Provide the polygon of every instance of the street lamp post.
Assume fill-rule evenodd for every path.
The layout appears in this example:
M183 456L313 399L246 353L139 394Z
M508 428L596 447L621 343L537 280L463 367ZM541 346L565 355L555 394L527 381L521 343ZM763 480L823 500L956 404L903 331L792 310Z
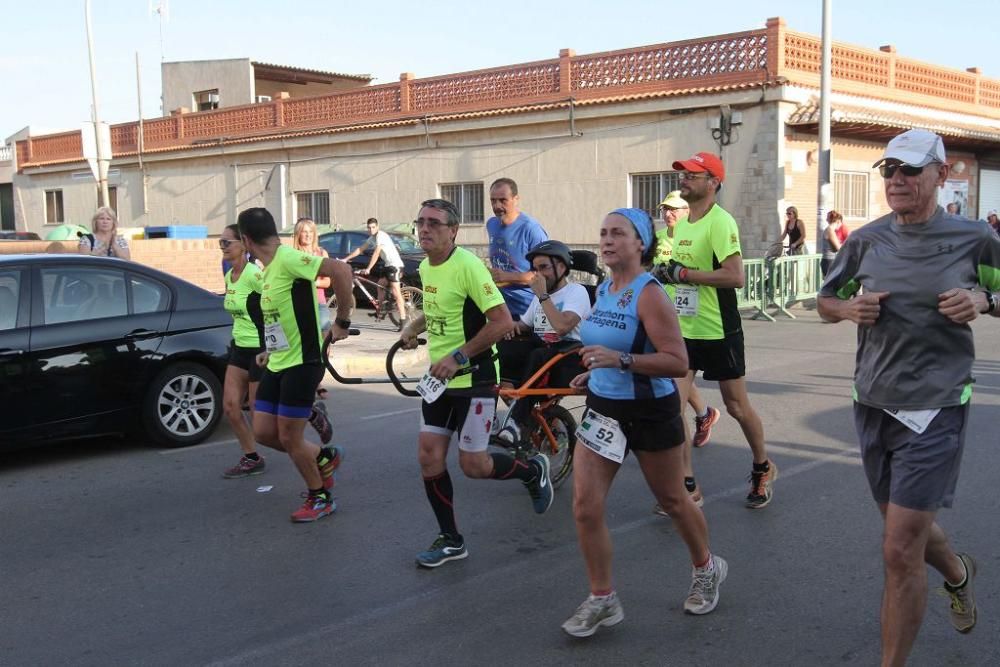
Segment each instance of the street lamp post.
M109 198L107 176L108 162L111 156L103 154L104 148L102 144L99 114L95 59L94 54L90 13L90 0L85 0L85 20L92 92L92 119L95 133L97 168L96 173L98 184L98 206L109 206Z
M816 235L816 252L822 252L822 241L825 230L824 226L827 213L831 208L831 166L832 162L831 147L831 112L830 105L832 66L831 44L832 0L823 0L821 55L820 111L819 132L819 162Z

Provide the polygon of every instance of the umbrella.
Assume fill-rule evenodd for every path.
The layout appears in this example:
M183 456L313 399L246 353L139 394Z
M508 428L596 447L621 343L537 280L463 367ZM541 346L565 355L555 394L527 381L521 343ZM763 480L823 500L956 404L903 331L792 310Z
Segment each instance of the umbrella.
M67 223L51 229L44 239L48 241L63 241L68 240L75 241L79 238L79 234L89 234L90 230L79 225Z

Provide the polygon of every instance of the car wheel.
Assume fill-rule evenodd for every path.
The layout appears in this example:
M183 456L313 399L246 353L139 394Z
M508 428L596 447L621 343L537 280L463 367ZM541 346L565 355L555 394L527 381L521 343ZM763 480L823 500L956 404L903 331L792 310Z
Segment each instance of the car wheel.
M216 376L207 368L199 364L187 362L179 362L171 365L158 375L150 387L145 398L142 419L145 432L153 441L162 446L177 447L192 445L203 441L212 433L222 414L222 387Z

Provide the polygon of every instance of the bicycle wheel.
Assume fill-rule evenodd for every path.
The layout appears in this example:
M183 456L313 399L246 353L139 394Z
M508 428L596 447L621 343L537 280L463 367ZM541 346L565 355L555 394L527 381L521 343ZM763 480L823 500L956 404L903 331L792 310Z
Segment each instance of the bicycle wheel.
M406 286L402 286L401 291L407 320L412 320L422 309L423 292L417 288ZM386 311L391 322L397 327L401 325L393 295L390 292L383 303L383 307Z
M538 451L547 455L550 461L552 488L558 488L569 476L572 471L573 457L575 447L577 423L572 414L565 408L560 405L553 405L544 411L543 416L554 437L554 441L548 439L547 435L540 424L536 423L531 435L531 439Z

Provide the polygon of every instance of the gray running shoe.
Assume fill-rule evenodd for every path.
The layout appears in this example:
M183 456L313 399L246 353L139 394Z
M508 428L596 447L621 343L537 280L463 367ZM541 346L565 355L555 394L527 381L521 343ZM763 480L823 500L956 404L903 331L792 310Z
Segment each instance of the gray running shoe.
M600 626L613 626L624 620L624 611L615 591L610 594L599 598L591 595L580 605L572 616L562 624L562 629L567 633L576 637L588 637L594 634Z
M975 626L977 619L977 612L974 594L974 581L976 573L976 561L969 555L961 552L958 556L965 566L966 574L966 580L962 586L954 587L945 580L944 591L950 599L950 617L953 627L959 632L964 634L970 632Z
M546 455L539 453L529 459L528 463L536 472L536 477L530 482L523 482L532 499L534 511L539 514L545 513L552 504L554 496L551 480L550 463Z
M692 582L689 594L684 604L684 608L687 613L698 615L708 614L716 608L719 600L719 587L725 581L728 571L728 563L720 557L713 555L712 557L714 567L707 571L692 570Z
M426 568L434 568L452 560L464 559L469 555L464 544L464 540L440 534L426 551L418 553L416 557L416 562L418 566Z

